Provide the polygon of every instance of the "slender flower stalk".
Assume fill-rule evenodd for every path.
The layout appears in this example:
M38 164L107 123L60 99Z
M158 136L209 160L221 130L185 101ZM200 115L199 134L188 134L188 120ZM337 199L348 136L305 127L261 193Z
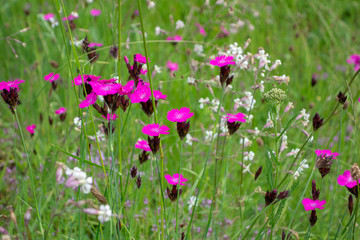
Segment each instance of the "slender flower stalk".
M179 206L179 197L177 198L176 207L176 222L175 235L175 239L178 239L178 232L179 220L178 216ZM179 166L178 170L179 176L181 176L181 172L182 158L182 150L183 142L181 138L179 144L180 149L179 156ZM180 181L179 179L177 186L179 189L180 187Z
M29 170L30 180L34 197L34 201L35 205L36 215L39 222L40 230L43 240L44 238L44 233L42 225L40 213L37 200L36 194L36 190L33 176L32 169L28 152L26 144L24 138L21 126L16 109L13 109L14 113L19 130L23 145L26 156L28 166Z

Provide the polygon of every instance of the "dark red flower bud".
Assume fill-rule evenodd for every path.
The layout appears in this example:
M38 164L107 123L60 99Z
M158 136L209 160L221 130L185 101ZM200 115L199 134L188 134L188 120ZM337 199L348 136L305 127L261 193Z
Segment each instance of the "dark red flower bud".
M265 206L267 206L271 204L276 198L277 194L277 190L275 189L269 192L269 191L266 192L265 197Z
M340 91L337 96L337 98L339 102L339 103L344 104L346 102L347 98L347 96L343 93Z
M312 210L309 220L310 224L312 227L316 224L317 220L316 210Z
M160 147L160 138L157 136L152 137L154 138L150 138L148 135L148 143L154 155L156 154Z
M348 200L348 208L350 215L352 215L353 209L353 198L351 194L350 193Z
M113 45L110 49L110 54L115 60L118 56L118 47L115 45Z
M149 155L144 149L142 153L142 154L139 155L139 160L140 164L142 164L148 160L149 159Z
M140 188L142 183L141 178L142 177L138 176L136 182L138 189Z
M229 134L231 135L235 133L240 127L241 126L241 122L231 122L227 121L227 125Z
M317 112L313 118L313 127L314 131L318 130L323 124L323 122L324 118L320 118L320 116Z
M177 122L177 131L179 136L182 141L188 133L189 131L190 125L190 121L186 121L188 122Z
M262 172L262 168L264 167L260 166L262 167L258 167L260 168L256 171L255 176L255 182L257 179L260 175Z
M314 179L312 182L312 196L313 200L317 200L319 198L320 190L318 189L316 189L316 184Z
M177 185L173 185L171 192L168 187L167 190L167 194L169 198L172 202L176 201L178 197L180 197L182 193L182 189L177 190L179 189L177 189Z
M135 178L137 174L137 170L136 166L133 166L130 170L130 172L131 178Z
M289 191L282 191L284 192L280 192L277 197L277 199L281 200L284 199L288 198L289 196Z

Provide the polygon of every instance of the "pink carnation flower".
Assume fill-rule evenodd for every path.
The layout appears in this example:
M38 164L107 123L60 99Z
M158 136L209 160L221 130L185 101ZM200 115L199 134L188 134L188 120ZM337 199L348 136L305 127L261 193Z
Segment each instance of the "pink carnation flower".
M206 33L204 29L199 23L195 23L195 24L199 30L199 33L204 36L206 36Z
M121 88L122 87L121 84L116 83L110 84L104 84L96 82L90 82L91 86L92 86L93 90L97 95L104 96L114 94L118 92Z
M145 85L141 85L143 86L138 86L138 87L129 97L131 101L131 103L135 103L146 102L150 99L151 95L151 91L149 87Z
M119 117L115 114L107 114L107 117L103 116L102 115L103 118L109 120L107 121L113 120L113 121L117 119Z
M91 43L87 46L91 48L94 47L100 47L104 45L101 43L97 43L93 42L95 43Z
M354 70L357 71L360 69L360 55L356 54L353 54L355 55L351 55L347 60L347 63L355 65L354 66Z
M179 110L177 109L170 110L167 115L167 119L172 122L185 122L195 114L193 113L191 113L189 108L185 107Z
M228 113L227 116L226 116L222 118L227 119L227 121L231 123L236 122L241 122L245 123L246 121L245 116L246 118L246 115L240 112L234 115L235 114L232 114Z
M89 82L94 82L98 81L101 77L102 76L88 75L84 74L86 75L80 76L82 75L78 75L77 78L76 76L72 82L73 84L78 85L82 85L82 83Z
M54 18L55 15L52 13L47 13L49 14L45 14L43 18L44 18L45 21L50 21L50 19Z
M95 17L100 15L101 14L101 10L99 9L91 9L90 12L91 15Z
M32 125L30 125L26 127L26 129L30 134L34 134L34 130L36 127L36 125L34 124Z
M306 198L302 200L302 204L304 205L305 211L314 210L317 208L320 209L324 209L324 206L322 205L326 204L326 200L314 200L307 198Z
M58 74L50 73L44 77L45 82L46 81L53 82L59 79L60 75Z
M174 36L171 36L165 39L168 41L181 41L182 39L182 37L178 35Z
M183 183L188 181L188 179L184 178L182 174L180 174L180 177L178 173L174 173L176 174L173 174L173 176L169 175L166 175L164 176L166 180L167 180L169 184L174 185L185 185L185 183Z
M141 55L142 54L135 54L134 59L134 61L138 62L142 64L146 64L146 57Z
M167 95L162 94L162 92L158 90L153 90L154 95L155 99L166 99Z
M78 18L78 16L73 14L71 14L67 17L65 17L61 20L66 21L66 20L70 21Z
M168 61L166 67L167 65L167 69L168 67L170 71L173 72L178 71L178 64L174 62Z
M60 115L60 114L64 114L65 113L67 109L63 107L60 107L59 109L55 111L55 114Z
M0 90L2 90L7 89L5 90L10 91L10 88L15 88L19 90L19 85L24 82L26 81L22 80L16 79L15 81L1 82L0 83Z
M351 173L349 170L345 170L343 174L344 175L339 175L337 179L338 184L342 186L347 186L345 187L351 188L355 187L357 185L357 181L352 178ZM360 179L359 182L360 184Z
M149 145L147 141L145 140L140 140L135 144L135 148L142 149L142 150L150 152L151 150Z
M331 150L325 149L323 150L315 150L316 155L323 158L328 157L332 157L332 159L336 159L336 157L340 154L336 152L332 152Z
M134 87L134 80L132 80L128 81L124 86L123 85L120 91L119 92L120 94L127 95L131 93Z
M228 65L235 65L235 61L233 61L234 57L233 56L229 56L221 55L223 56L219 56L214 59L210 60L210 64L213 65L221 67Z
M85 108L89 106L94 104L96 102L97 98L97 96L95 92L91 92L91 93L87 95L85 100L84 100L79 104L79 108Z
M170 133L168 131L170 130L169 127L168 127L164 125L160 126L161 125L154 123L156 124L149 124L145 126L142 128L142 132L146 135L153 136L160 136L158 135L163 134L165 135Z

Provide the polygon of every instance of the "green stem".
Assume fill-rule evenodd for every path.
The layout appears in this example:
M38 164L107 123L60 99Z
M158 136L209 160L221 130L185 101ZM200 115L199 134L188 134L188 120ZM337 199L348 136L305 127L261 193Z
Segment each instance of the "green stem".
M180 138L180 142L179 146L180 144L179 166L178 172L179 176L179 180L177 186L179 192L180 186L180 178L182 162L182 150L183 142ZM176 222L175 235L175 239L179 238L178 237L178 225L179 227L178 211L179 207L178 206L180 196L178 196L176 204Z
M355 214L355 216L353 224L352 240L356 239L355 238L355 232L357 219L357 215L359 203L359 195L356 199L356 204L354 216ZM357 184L357 191L359 194L359 181Z
M29 170L30 180L34 197L35 207L36 212L36 216L39 222L41 234L43 239L44 239L44 233L41 221L40 213L39 210L36 195L36 190L33 178L32 169L28 152L26 144L24 138L21 126L16 109L14 109L14 113L19 130L23 145L26 156L28 166Z

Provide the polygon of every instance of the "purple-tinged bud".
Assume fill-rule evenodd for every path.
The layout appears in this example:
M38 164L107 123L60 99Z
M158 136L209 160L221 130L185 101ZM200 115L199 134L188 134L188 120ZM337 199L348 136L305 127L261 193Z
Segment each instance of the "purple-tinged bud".
M277 197L277 199L281 200L284 199L288 198L289 196L289 191L282 191L284 192L280 192Z
M260 175L262 171L263 166L262 168L262 166L260 167L259 168L256 172L255 175L255 182L257 179Z
M141 178L142 177L138 176L136 182L138 189L140 188L142 183Z
M318 189L316 189L316 185L315 180L313 180L312 185L312 196L313 200L317 200L319 198L320 190Z
M129 64L129 60L127 56L124 56L124 61L125 59L126 64Z
M319 129L323 124L324 118L320 118L320 116L317 112L313 118L313 130L315 131Z
M99 210L98 209L90 208L86 208L82 210L84 211L83 212L90 215L98 215L99 214Z
M65 186L69 188L73 188L78 187L80 183L79 182L74 176L70 176L67 180L65 184Z
M310 223L312 227L316 224L317 220L316 210L312 210L309 220Z
M28 224L31 218L31 211L33 209L29 207L25 214L24 215L24 222L25 226L28 226Z
M137 170L136 166L133 166L130 170L130 172L131 178L135 178L137 174Z

